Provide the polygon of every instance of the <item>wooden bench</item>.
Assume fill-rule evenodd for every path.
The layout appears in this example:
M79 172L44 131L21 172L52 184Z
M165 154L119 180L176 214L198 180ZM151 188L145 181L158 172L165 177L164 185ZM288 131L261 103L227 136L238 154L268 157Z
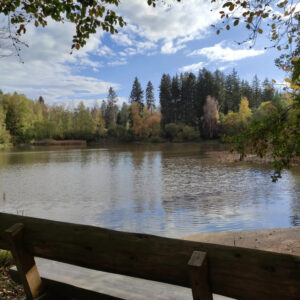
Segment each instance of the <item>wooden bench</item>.
M0 248L12 251L28 299L37 299L44 297L51 299L57 299L62 295L66 300L68 295L76 295L82 299L117 299L108 295L96 294L70 286L64 286L58 282L43 282L40 277L33 257L39 257L102 271L192 288L193 299L212 299L212 293L239 299L252 300L300 299L300 257L251 249L226 246L159 237L151 235L121 232L89 226L40 219L0 213ZM61 295L52 296L54 291L60 291Z

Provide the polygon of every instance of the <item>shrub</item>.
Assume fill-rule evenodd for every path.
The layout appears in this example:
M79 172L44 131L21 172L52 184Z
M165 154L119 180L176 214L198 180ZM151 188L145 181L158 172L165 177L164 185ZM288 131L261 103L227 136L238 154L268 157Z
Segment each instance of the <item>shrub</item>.
M195 139L199 138L199 132L194 128L190 126L186 126L188 125L184 126L184 127L182 131L182 136L183 140L188 141L197 140Z
M178 133L180 129L180 126L174 123L170 123L165 125L165 132L166 138L171 139L169 140L174 140L177 136Z
M0 267L12 265L13 263L13 259L11 253L9 251L1 250L0 251Z

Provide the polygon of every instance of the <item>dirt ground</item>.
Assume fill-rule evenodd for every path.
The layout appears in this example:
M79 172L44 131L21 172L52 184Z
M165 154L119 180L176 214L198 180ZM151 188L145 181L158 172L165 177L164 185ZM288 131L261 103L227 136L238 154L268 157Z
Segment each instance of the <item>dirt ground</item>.
M24 292L22 286L18 284L15 283L10 277L8 273L8 267L0 267L0 299L3 300L25 300Z
M274 252L290 254L300 256L300 227L294 227L292 228L287 228L269 229L248 231L234 232L229 232L211 233L201 234L184 237L183 239L195 241L219 244L233 246L243 247L257 249Z

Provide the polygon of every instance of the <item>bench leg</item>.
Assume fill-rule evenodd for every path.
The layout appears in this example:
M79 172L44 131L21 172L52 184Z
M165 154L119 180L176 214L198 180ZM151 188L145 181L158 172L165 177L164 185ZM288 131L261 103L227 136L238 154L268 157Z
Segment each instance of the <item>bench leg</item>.
M24 225L19 223L18 223L6 230L6 234L11 246L11 250L17 267L20 278L22 282L27 299L31 300L36 299L44 295L45 290L41 279L33 256L28 253L25 248L23 243L24 229Z
M189 275L192 292L193 296L193 300L213 300L213 296L209 284L208 273L208 269L207 256L205 252L194 251L188 263L189 271Z

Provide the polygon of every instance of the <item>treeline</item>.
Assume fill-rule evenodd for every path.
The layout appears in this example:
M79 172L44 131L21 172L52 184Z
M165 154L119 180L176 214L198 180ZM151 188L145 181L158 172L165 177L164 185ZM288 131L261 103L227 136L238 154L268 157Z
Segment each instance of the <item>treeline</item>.
M160 85L160 107L162 115L162 119L161 124L164 131L169 131L170 125L173 131L175 131L176 125L180 128L184 124L196 130L203 138L214 138L220 136L221 133L227 133L227 120L225 125L223 124L228 114L230 118L240 111L240 105L245 106L246 104L251 113L257 110L261 104L269 101L273 101L279 97L279 94L275 96L273 84L270 80L266 79L262 82L255 75L251 83L246 80L241 80L234 69L231 74L226 75L217 70L213 73L205 69L201 69L197 76L193 73L183 73L172 77L167 74L163 74ZM230 134L235 130L230 129ZM244 99L243 103L240 102Z
M271 112L283 103L280 95L275 94L271 83L267 78L261 83L256 75L251 83L240 79L235 71L226 76L219 71L212 73L203 68L196 77L193 73L180 74L173 77L167 74L162 75L159 91L159 107L155 106L154 88L150 80L144 92L138 79L135 78L129 98L129 104L118 105L118 97L113 88L109 88L108 95L101 105L96 104L92 107L86 107L82 102L75 108L59 105L47 105L42 97L34 101L21 94L3 94L0 90L0 145L12 143L27 143L35 140L50 139L84 139L88 141L97 141L104 138L115 138L123 141L146 140L157 142L165 139L175 141L189 141L201 138L216 138L225 134L232 135L237 133L246 128L251 119L260 117Z

